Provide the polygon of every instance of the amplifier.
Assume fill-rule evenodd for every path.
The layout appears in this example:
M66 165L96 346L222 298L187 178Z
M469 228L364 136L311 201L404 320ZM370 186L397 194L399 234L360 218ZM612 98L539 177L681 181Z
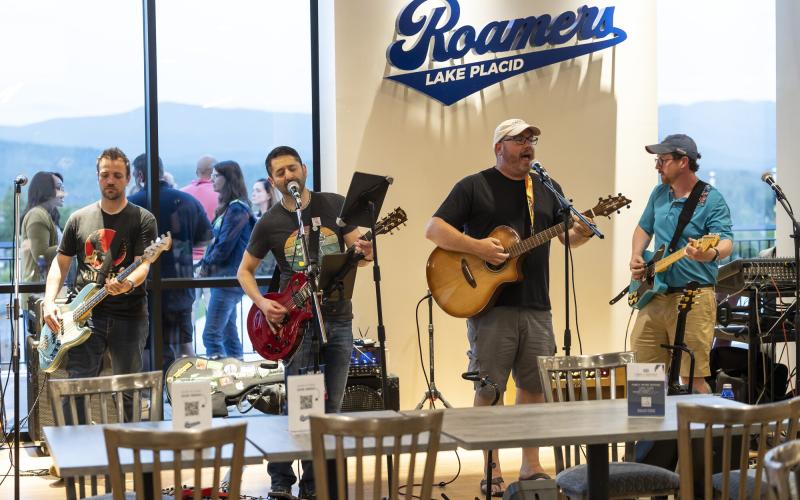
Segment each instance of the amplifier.
M365 377L369 376L380 377L380 363L381 359L379 346L372 339L358 339L354 341L349 370L348 377Z
M381 386L381 380L379 376L372 376L354 377L350 376L348 380L344 395L342 406L342 412L370 411L383 409L382 401L383 402ZM399 411L399 378L394 375L388 375L387 382L386 409Z

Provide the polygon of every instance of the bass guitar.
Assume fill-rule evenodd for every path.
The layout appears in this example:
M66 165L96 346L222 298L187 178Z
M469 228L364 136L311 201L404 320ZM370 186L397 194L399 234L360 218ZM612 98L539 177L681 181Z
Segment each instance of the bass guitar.
M698 292L699 284L693 281L685 287L678 305L678 316L676 324L675 340L673 345L666 345L662 344L662 347L672 350L668 376L668 395L687 394L692 394L692 384L694 376L694 356L685 344L685 336L686 318L692 307ZM681 368L682 352L688 352L691 360L690 365L690 371L688 383L688 389L684 390L680 384L680 372Z
M92 309L102 302L109 294L103 285L91 283L84 286L79 293L70 303L59 306L60 315L59 332L53 332L47 325L43 325L37 347L40 369L48 374L56 371L63 361L68 350L86 341L91 336L91 329L85 324L91 316ZM144 262L152 263L159 257L161 253L171 248L172 240L170 232L158 238L146 248L141 258L133 263L116 277L119 281L123 281Z
M507 226L499 226L493 230L489 236L499 239L506 252L510 254L509 259L499 265L493 265L472 254L447 250L437 247L429 256L426 269L427 283L433 297L439 306L451 316L462 318L478 315L493 303L503 285L523 280L521 266L524 255L565 231L564 224L560 223L522 240L514 229ZM620 194L603 199L593 208L582 213L586 217L609 216L621 208L629 205L631 201Z
M254 303L250 308L247 319L247 331L255 350L265 359L275 361L290 358L301 344L304 330L303 324L312 317L311 300L312 288L304 272L297 272L292 275L286 288L281 292L267 292L264 297L279 303L288 310L282 321L277 323L268 320L260 309ZM407 222L407 214L399 207L375 224L375 235L390 233ZM354 264L364 257L355 253L355 247L347 249L350 261ZM370 231L360 238L369 242L374 234Z
M720 238L718 234L709 234L664 257L665 245L661 245L656 252L645 251L643 257L648 262L642 278L631 280L628 290L628 304L635 309L641 309L657 294L662 294L667 291L668 287L658 275L665 271L673 264L686 256L686 248L691 246L704 252L718 245Z

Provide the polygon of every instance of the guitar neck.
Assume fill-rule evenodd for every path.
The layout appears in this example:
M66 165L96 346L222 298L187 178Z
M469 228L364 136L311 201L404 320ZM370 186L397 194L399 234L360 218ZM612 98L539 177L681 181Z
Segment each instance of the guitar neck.
M108 295L108 290L103 286L98 292L93 295L86 301L79 306L72 312L75 317L81 317L90 311L104 300ZM141 259L138 259L121 273L116 276L116 279L121 282L125 280L134 270L138 268L142 261Z
M676 262L680 260L686 256L686 248L684 247L661 259L653 264L654 268L654 272L658 273L663 271Z
M560 234L564 234L564 224L562 222L529 237L506 249L512 258L520 256L547 242ZM583 216L592 217L592 210L582 213ZM570 223L570 228L572 225L572 220Z

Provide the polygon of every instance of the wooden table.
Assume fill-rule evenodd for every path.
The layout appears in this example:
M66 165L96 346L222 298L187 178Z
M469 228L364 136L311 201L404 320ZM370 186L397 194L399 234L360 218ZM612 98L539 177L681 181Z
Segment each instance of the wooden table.
M665 417L628 417L626 399L504 406L492 406L444 409L443 433L455 440L461 448L472 450L493 450L505 448L578 445L587 445L587 462L591 498L608 498L608 443L628 441L678 439L677 402L688 402L701 405L718 405L732 407L741 407L742 403L708 395L667 396L666 401ZM701 437L703 431L698 427L692 434Z

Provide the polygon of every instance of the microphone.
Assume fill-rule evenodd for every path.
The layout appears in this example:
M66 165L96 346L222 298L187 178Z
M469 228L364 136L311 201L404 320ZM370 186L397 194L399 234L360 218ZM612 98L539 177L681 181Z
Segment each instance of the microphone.
M470 372L466 372L462 373L461 377L465 380L472 381L480 381L480 376L479 371L468 371Z
M28 178L24 175L20 174L14 180L14 184L19 186L23 186L28 183Z
M780 186L776 183L774 178L771 173L772 172L767 171L762 174L761 179L763 181L770 186L770 188L774 191L776 195L779 200L781 199L786 200L786 198Z
M539 161L535 160L530 165L532 170L537 174L544 180L548 180L550 179L549 175Z
M300 190L300 184L296 181L292 181L288 183L287 188L290 193L295 199L299 204L301 199Z

